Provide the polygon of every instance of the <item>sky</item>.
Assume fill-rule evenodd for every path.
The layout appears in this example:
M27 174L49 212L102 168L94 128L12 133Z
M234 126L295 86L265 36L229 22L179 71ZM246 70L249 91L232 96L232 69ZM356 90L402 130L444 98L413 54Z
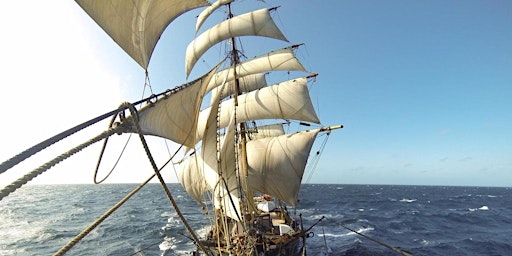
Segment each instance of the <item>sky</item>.
M316 170L311 175L310 183L486 186L512 186L512 37L512 1L345 1L333 0L311 1L268 1L267 6L280 6L275 17L277 24L292 43L306 43L300 48L298 56L307 69L320 74L310 93L323 125L343 124L344 128L331 134ZM3 111L0 134L0 163L43 140L82 122L114 109L122 102L139 100L144 90L144 70L125 54L73 1L63 0L47 1L20 0L2 2L0 9L0 51L1 107ZM155 50L149 69L151 89L157 93L185 82L183 51L194 35L193 28L198 9L180 17L166 30ZM38 177L32 183L92 183L100 144L81 152ZM153 172L136 137L130 139L126 152L107 182L142 182ZM59 143L0 175L0 185L5 185L48 160L106 129L107 123L103 122L87 131L73 136L69 142ZM129 136L113 136L99 175L104 177ZM158 139L150 139L157 163L162 164L175 146ZM168 171L165 177L168 182L176 181L175 173ZM193 72L189 81L200 75Z

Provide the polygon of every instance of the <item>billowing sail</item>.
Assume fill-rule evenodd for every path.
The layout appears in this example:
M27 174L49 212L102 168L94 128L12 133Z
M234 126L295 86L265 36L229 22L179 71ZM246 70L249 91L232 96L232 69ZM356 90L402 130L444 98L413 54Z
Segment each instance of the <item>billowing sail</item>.
M217 134L215 114L211 114L208 120L206 132L203 138L201 152L195 154L184 162L178 170L178 174L179 180L185 189L196 201L201 202L201 195L210 190L213 196L214 206L217 209L223 209L224 214L232 219L240 220L240 205L238 193L238 186L236 174L234 143L235 127L234 117L232 117L226 133L218 143L217 138ZM214 106L212 113L218 111Z
M160 136L189 147L193 147L196 141L195 135L196 131L198 115L203 97L205 93L206 87L219 65L218 65L206 75L195 81L190 86L186 87L167 97L159 100L155 103L146 106L140 110L138 114L139 120L139 125L144 134Z
M224 5L228 4L234 1L235 0L218 0L210 6L201 12L197 19L196 24L196 32L198 31L204 22L209 16L211 14L217 9L221 6Z
M270 124L272 125L257 126L257 131L249 134L249 138L252 140L270 137L274 137L285 134L283 127L283 124Z
M218 24L212 28L204 32L188 45L186 52L186 60L185 64L186 74L188 76L198 59L210 48L221 41L231 38L242 36L260 36L273 38L287 41L287 40L274 22L270 14L268 9L262 9L256 11L237 16Z
M147 69L153 51L158 40L166 27L176 18L187 11L203 6L209 5L208 1L200 0L134 0L130 1L122 0L75 0L107 34L131 57L141 66L145 69Z
M214 88L219 86L225 81L232 81L236 79L250 75L272 71L305 71L305 69L296 57L293 50L294 47L292 46L270 52L253 58L249 60L236 65L236 69L233 67L228 68L218 72L212 79L206 90L210 91ZM235 73L236 70L236 76L235 78Z
M253 190L272 195L276 197L290 205L295 206L297 202L297 197L305 167L312 145L317 134L321 130L317 129L312 131L307 131L256 140L252 140L247 143L247 150L249 170L249 175L248 179L249 185Z
M196 200L197 202L202 203L201 197L205 192L210 191L209 183L214 183L218 180L217 173L210 168L203 162L201 157L196 154L191 157L187 159L181 164L177 170L178 179L179 181L190 196Z
M238 104L236 116L238 122L243 122L262 119L290 119L315 123L320 123L311 101L307 87L307 78L298 78L261 89L242 95L238 96ZM228 107L233 105L233 99L221 102L220 107L221 111L219 117L219 128L226 127L232 115L233 108ZM212 108L202 110L199 116L198 126L196 139L199 139L203 136L207 118Z
M267 86L267 84L264 73L260 73L258 74L250 75L243 77L239 77L239 92L241 93L253 91L257 89L263 88ZM223 86L218 86L212 90L212 99L214 99L218 93L220 95L220 99L230 96L235 94L235 81L229 81Z

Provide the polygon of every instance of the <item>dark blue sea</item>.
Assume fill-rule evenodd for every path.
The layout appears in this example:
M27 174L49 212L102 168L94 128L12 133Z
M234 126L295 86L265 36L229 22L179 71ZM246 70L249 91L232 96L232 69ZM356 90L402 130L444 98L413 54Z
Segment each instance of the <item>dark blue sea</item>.
M324 220L310 230L315 234L307 240L307 255L323 255L326 251L333 255L400 255L386 247L348 230L347 227L387 245L417 255L512 255L512 188L480 187L349 185L319 185L307 184L302 187L297 213L302 213L306 229L325 215ZM134 188L136 184L106 184L102 185L31 185L22 188L0 202L0 255L52 255ZM190 255L190 249L195 248L179 218L171 206L159 184L149 184L69 251L67 255ZM205 235L207 222L195 201L191 200L178 184L170 184L171 192L178 202L191 225L201 235Z

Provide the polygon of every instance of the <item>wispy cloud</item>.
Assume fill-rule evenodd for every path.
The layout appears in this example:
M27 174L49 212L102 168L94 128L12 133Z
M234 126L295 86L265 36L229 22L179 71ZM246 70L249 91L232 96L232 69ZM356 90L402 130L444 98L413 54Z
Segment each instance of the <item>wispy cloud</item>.
M467 162L473 160L473 158L468 156L463 158L462 158L458 161L463 162Z

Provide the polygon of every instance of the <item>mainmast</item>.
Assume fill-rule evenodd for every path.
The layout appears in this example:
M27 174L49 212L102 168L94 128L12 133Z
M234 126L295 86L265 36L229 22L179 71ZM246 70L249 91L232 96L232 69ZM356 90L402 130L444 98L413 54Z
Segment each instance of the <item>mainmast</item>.
M242 205L241 207L242 211L241 216L244 223L247 223L245 214L254 210L253 196L252 192L249 187L247 177L248 179L248 171L247 152L246 148L247 138L247 129L246 123L242 122L239 125L240 142L238 147L239 153L239 172L241 187L242 190L240 194ZM234 97L235 107L235 119L236 117L236 109L238 106L238 95L241 95L240 83L236 73L236 66L240 63L239 54L237 47L235 38L231 36L230 40L232 48L231 55L231 64L234 68L233 69L235 80L234 79L235 89ZM234 16L231 8L231 4L228 4L229 18L231 18Z

